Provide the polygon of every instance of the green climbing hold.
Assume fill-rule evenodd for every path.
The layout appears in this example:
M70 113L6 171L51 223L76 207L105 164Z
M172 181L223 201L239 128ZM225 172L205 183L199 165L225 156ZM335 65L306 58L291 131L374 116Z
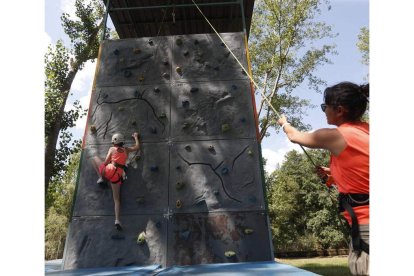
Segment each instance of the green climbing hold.
M247 228L244 230L244 232L247 236L248 235L252 234L254 231L253 229Z
M183 182L177 182L176 184L176 188L177 190L181 190L185 185L185 183Z
M137 203L140 204L144 204L145 202L145 198L143 197L137 197L136 200Z
M229 258L234 256L237 254L233 251L226 251L225 254L225 256Z
M253 156L254 153L253 152L250 148L247 153L248 153L249 156Z
M176 43L179 47L180 46L184 43L183 42L181 38L177 38Z
M176 67L176 72L180 75L182 75L183 72L181 67Z
M159 118L166 118L166 113L161 113L159 116Z
M142 232L138 235L137 240L137 244L141 245L145 243L146 241L146 237L144 232Z
M126 109L124 107L120 106L119 108L118 106L118 111L124 111Z
M226 132L230 130L230 125L228 124L222 124L221 128L222 132Z

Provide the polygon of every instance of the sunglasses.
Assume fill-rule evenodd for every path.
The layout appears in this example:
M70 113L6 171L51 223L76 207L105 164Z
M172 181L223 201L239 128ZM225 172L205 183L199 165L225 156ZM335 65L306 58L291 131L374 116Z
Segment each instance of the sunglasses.
M322 104L320 105L323 112L325 112L326 108L327 108L327 104Z

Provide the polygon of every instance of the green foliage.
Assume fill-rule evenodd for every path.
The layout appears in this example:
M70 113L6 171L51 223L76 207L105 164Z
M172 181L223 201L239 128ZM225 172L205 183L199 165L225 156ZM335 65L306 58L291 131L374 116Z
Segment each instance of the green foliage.
M310 0L258 0L255 4L249 41L249 46L253 72L256 83L260 86L262 91L269 99L277 111L287 115L292 124L301 129L307 129L311 126L302 124L305 107L311 107L310 102L292 95L292 91L306 81L309 88L320 92L319 86L326 83L314 74L317 68L331 62L327 56L336 54L334 45L322 44L326 39L335 37L330 26L316 20L321 13L322 1ZM267 127L275 127L278 131L277 118L262 99L259 111L261 118L261 138L267 136ZM328 0L323 2L328 4Z
M362 27L358 36L358 39L357 46L359 50L362 54L362 58L361 63L367 65L368 67L369 63L369 31L368 27Z
M269 176L266 181L269 189L267 193L274 247L276 251L295 251L334 248L340 248L346 246L344 242L345 240L337 213L337 207L336 192L328 190L315 173L315 169L304 154L300 154L294 150L287 153L283 165ZM309 150L308 152L316 164L326 166L329 158L326 151L322 150Z
M45 73L46 77L45 84L45 191L48 192L49 188L49 183L57 184L63 175L68 165L68 159L70 155L79 150L80 144L79 140L72 141L72 135L68 129L74 127L77 120L86 114L87 110L82 108L79 101L75 101L71 110L65 110L66 103L69 95L72 83L78 71L82 69L85 63L89 60L94 61L97 57L99 49L100 40L100 35L103 31L103 21L104 9L102 1L96 0L91 0L86 3L81 0L75 0L76 18L72 19L66 13L61 16L63 28L70 39L71 44L71 48L68 50L60 39L55 46L49 46L47 53L45 55ZM105 37L109 37L109 28Z
M47 195L46 200L48 208L46 208L45 231L45 259L53 259L62 258L66 238L66 234L68 226L75 188L81 153L78 152L71 155L69 165L64 175L59 182L53 184Z

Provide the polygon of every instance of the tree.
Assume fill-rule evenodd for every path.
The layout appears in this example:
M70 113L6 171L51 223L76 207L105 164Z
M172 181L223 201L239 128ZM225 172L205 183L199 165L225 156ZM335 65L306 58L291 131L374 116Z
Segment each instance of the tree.
M56 181L53 186L54 187L53 191L49 191L46 198L47 204L46 212L45 225L45 259L56 259L62 257L66 238L67 228L69 223L73 198L76 184L77 176L81 153L78 151L70 156L70 161L64 174L59 181Z
M73 110L65 111L65 106L69 95L72 83L78 71L82 69L85 63L89 60L93 61L97 58L99 47L99 41L100 35L103 30L103 22L104 8L101 0L92 0L87 3L81 0L75 0L76 19L71 19L69 15L65 13L61 16L62 24L64 31L70 39L71 45L70 50L65 47L62 41L58 41L54 47L49 46L48 51L45 56L45 73L46 77L45 84L45 193L47 193L49 188L49 184L53 179L62 177L64 171L68 164L68 158L70 154L79 149L80 141L72 141L72 149L69 145L72 139L72 134L67 130L73 126L78 118L86 114L86 110L83 110L78 101L75 101ZM57 148L58 137L60 138L59 147ZM108 38L109 29L106 33Z
M333 191L328 191L314 171L315 169L304 154L300 154L294 150L289 152L285 156L285 161L281 167L270 175L267 180L268 192L269 211L274 247L278 251L292 251L337 248L346 247L345 239L337 213L337 203L336 196L337 192ZM327 166L328 160L328 154L323 150L309 150L309 154L316 164Z
M362 58L361 63L365 65L369 66L369 29L366 27L362 27L358 36L357 46L359 50L362 54Z
M323 39L332 38L337 35L332 33L331 27L322 22L316 21L316 16L321 13L322 0L260 0L255 2L255 8L253 16L249 42L253 73L256 82L278 112L286 114L289 118L291 123L300 129L307 129L311 126L302 124L303 108L310 106L310 102L293 95L292 91L307 80L308 87L320 92L319 86L326 83L314 74L318 67L331 62L328 57L331 54L336 54L334 45L321 44ZM276 116L262 98L258 112L260 119L260 140L269 135L267 131L270 126L279 129ZM323 2L328 4L328 0Z

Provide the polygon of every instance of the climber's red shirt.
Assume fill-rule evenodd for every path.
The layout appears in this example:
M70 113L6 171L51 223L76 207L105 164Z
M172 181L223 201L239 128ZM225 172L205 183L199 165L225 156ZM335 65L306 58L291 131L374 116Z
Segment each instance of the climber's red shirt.
M111 182L115 184L121 184L121 178L124 171L122 167L116 167L112 162L114 162L120 165L124 166L126 163L128 156L124 147L113 147L109 149L112 151L111 157L111 163L110 163L105 166L104 162L100 165L99 170L100 174L105 178Z
M342 124L337 128L344 138L347 144L346 148L337 156L331 155L330 166L331 172L340 193L352 193L369 194L369 123L360 122L358 123L346 123ZM369 205L354 207L353 209L358 219L358 224L369 224ZM347 211L343 214L351 225L351 218Z

